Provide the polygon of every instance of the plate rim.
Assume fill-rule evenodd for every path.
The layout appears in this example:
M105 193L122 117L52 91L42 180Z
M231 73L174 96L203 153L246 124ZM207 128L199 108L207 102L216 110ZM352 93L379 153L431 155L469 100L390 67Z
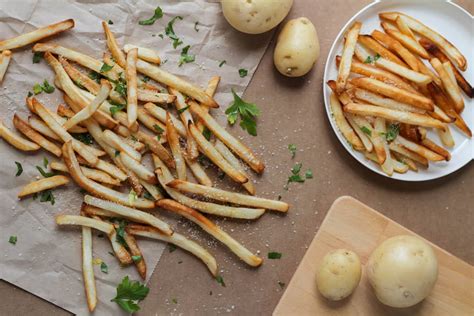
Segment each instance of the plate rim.
M399 177L387 175L380 169L373 166L367 161L362 159L356 155L357 153L354 149L350 148L345 138L341 133L334 120L330 109L329 102L328 87L327 89L326 85L329 68L334 64L331 62L333 53L340 38L351 24L362 14L373 7L379 5L383 5L389 3L396 4L401 2L401 4L411 2L408 0L394 0L390 1L382 0L375 0L362 8L347 21L335 37L327 56L325 65L322 85L323 87L323 97L326 114L334 133L345 150L359 163L366 168L377 174L390 179L407 182L421 182L434 180L442 178L458 171L474 160L474 156L468 157L465 161L461 161L458 167L448 172L444 173L436 174L417 179L418 178L409 178L407 179ZM445 1L440 1L441 4L451 5L472 19L472 15L466 10L450 0ZM468 142L472 143L472 139Z

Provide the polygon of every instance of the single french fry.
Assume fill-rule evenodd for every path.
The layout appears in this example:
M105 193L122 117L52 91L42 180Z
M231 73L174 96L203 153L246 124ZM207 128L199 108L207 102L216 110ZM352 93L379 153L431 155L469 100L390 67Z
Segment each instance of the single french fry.
M179 141L179 136L169 115L167 113L166 127L166 131L168 143L170 147L175 163L176 168L176 172L179 179L186 180L187 176L186 171L186 165L181 148Z
M166 137L166 128L164 124L160 121L156 119L147 111L141 106L139 106L138 109L138 121L141 123L150 130L159 135L163 138Z
M122 216L126 218L140 223L144 223L152 226L160 230L164 234L169 236L173 234L173 232L170 226L155 216L148 213L109 201L86 195L84 198L84 202L89 205L104 209L114 213Z
M390 150L397 153L402 155L414 161L419 163L423 166L428 168L429 163L428 159L418 154L407 149L399 144L395 143L396 142L391 142L389 146Z
M400 31L402 33L416 40L416 37L406 23L404 17L400 16L398 16L395 20L397 27Z
M426 138L421 141L421 143L422 145L436 153L444 157L445 160L448 161L451 159L451 154L446 150L427 138Z
M139 178L144 180L152 184L156 184L157 182L156 176L155 176L153 172L149 170L143 165L138 161L134 159L124 152L123 152L118 157L126 168L130 170L138 176Z
M97 169L93 169L86 167L81 167L81 170L87 178L102 183L115 186L119 186L121 181L117 179L102 171ZM69 170L65 164L60 162L51 162L49 167L53 170L69 173Z
M130 250L131 255L132 255L136 258L140 258L136 260L133 260L139 274L142 279L145 280L146 278L146 273L147 269L145 259L143 254L140 249L136 240L132 234L128 233L127 229L125 229L124 238L125 241Z
M382 142L386 154L386 158L385 160L381 165L382 170L383 170L387 175L392 176L394 171L394 167L387 141L384 138ZM386 124L385 119L376 116L374 124L374 129L379 138L386 134Z
M432 100L426 97L416 94L410 92L387 84L378 80L370 78L351 78L350 83L356 86L373 92L378 93L391 98L398 101L409 104L416 107L431 111L434 109L434 104Z
M421 109L405 103L401 102L388 98L383 97L380 95L363 89L357 88L352 88L347 91L349 95L351 95L358 100L363 101L368 103L386 108L402 111L408 112L412 112L420 114L426 114L426 110Z
M164 146L154 137L141 131L136 131L138 132L131 134L135 137L140 141L144 143L150 150L152 152L162 159L167 165L169 167L174 169L176 166L174 160L172 156Z
M370 139L366 134L366 130L364 131L360 128L354 120L353 115L349 113L345 113L345 117L347 121L359 138L363 144L365 148L366 151L371 152L373 151L373 145Z
M423 146L409 140L399 135L394 141L395 143L400 145L411 151L412 151L424 157L430 161L440 161L445 160L445 157L444 157L437 153Z
M425 59L429 59L429 55L423 47L416 40L409 36L402 33L395 28L393 27L389 24L385 22L381 22L381 25L385 32L389 35L397 40L401 43L409 50L416 54Z
M137 49L133 49L128 52L126 62L126 69L125 69L127 85L127 105L128 125L129 129L133 126L137 119L137 73L136 69L137 55L138 52Z
M106 131L103 131L104 140L106 141L108 145L112 147L116 150L126 153L129 156L137 161L141 161L142 157L142 156L139 152L134 149L129 145L122 140L118 135L113 132L109 130L104 130Z
M97 304L97 294L96 289L94 272L93 265L92 242L92 232L90 227L82 226L82 265L84 285L88 307L90 312L94 311Z
M176 96L169 94L163 93L159 93L153 90L145 89L138 89L137 92L137 96L138 100L143 102L162 103L168 104L174 102L176 98Z
M16 37L1 41L0 42L0 51L11 49L19 48L36 42L40 40L54 35L73 28L75 24L73 19L69 19L57 23L42 27L30 32L22 34Z
M56 215L55 220L56 224L61 225L78 225L95 229L105 233L105 234L110 235L114 232L114 226L106 222L83 216L75 215Z
M212 186L212 182L211 180L206 173L197 160L192 160L187 157L187 155L183 155L187 165L193 174L193 175L200 184L207 186Z
M390 36L384 33L377 30L374 30L371 34L374 39L380 42L393 52L399 55L403 59L405 63L409 65L411 69L415 71L419 71L419 65L416 56L414 55L399 42Z
M166 124L166 118L168 113L169 115L171 120L179 135L184 138L187 136L186 129L182 122L170 113L163 109L164 108L159 107L152 103L145 103L144 107L148 113L163 123Z
M342 108L336 95L332 92L330 99L330 103L331 111L335 120L337 126L342 134L346 139L353 147L354 149L359 150L364 150L364 145L358 137L347 121L342 110Z
M161 60L158 53L155 51L151 49L137 46L132 44L128 44L124 45L124 50L127 54L133 49L137 49L138 51L138 58L148 62L158 64L158 66L161 62Z
M380 57L393 62L403 67L406 67L406 64L397 56L378 42L373 38L369 35L359 35L358 41L366 47L368 48L379 55ZM361 61L365 61L369 55L368 55L364 57L366 58L361 59ZM359 55L357 55L358 57L359 59ZM373 57L372 55L371 58Z
M100 84L90 78L74 67L64 58L60 58L59 60L64 69L69 76L78 87L83 87L95 95L99 94L100 88Z
M126 59L124 54L121 50L113 34L110 30L108 25L106 21L102 21L102 24L106 38L107 44L107 46L111 52L116 62L123 68L125 68L126 63Z
M24 186L18 195L18 199L19 198L32 194L57 187L69 183L69 179L67 177L60 175L54 176L34 181Z
M453 118L445 113L443 110L436 105L434 105L434 111L432 112L428 112L428 114L434 118L446 123L451 123L455 121L455 118Z
M467 68L467 63L466 59L456 47L447 40L441 35L435 31L425 25L419 21L405 14L397 12L385 12L379 14L380 18L386 19L391 21L395 21L400 15L403 19L403 20L408 27L415 32L425 37L433 42L448 56L454 61L455 61L458 67L464 72Z
M447 93L451 99L454 103L455 109L457 113L461 113L464 108L464 101L462 96L455 81L452 81L450 75L446 70L446 69L437 58L430 59L431 64L436 71L440 77L444 87Z
M2 138L10 144L16 148L22 151L35 151L40 149L41 147L37 144L33 142L27 140L21 137L14 133L9 129L0 121L0 138Z
M27 137L37 144L58 157L60 157L62 153L60 148L55 144L47 139L30 127L28 123L23 120L15 113L13 119L13 123L16 129L17 129Z
M4 76L6 72L11 59L11 56L12 54L10 50L4 50L0 55L0 84L3 80Z
M161 199L165 197L163 195L156 185L151 184L141 179L139 179L140 184L144 187L146 191L150 194L155 201Z
M40 119L34 116L29 116L28 119L28 123L31 127L32 128L41 134L50 138L54 140L61 141L61 139Z
M217 87L220 81L220 76L214 76L209 80L208 85L205 91L209 96L214 97L214 95L217 89ZM198 130L199 129L202 133L204 130L205 126L201 120L199 119L197 123ZM208 112L209 108L205 106L202 106L203 110L206 112Z
M145 190L140 180L141 180L133 171L126 169L126 173L128 178L128 182L132 188L132 189L136 194L138 196L143 196ZM121 160L116 160L118 161L122 164Z
M448 127L446 131L437 130L438 135L442 143L446 146L451 148L454 147L455 143L455 142L448 125Z
M75 155L72 149L72 144L70 141L63 144L63 156L66 164L72 177L79 186L90 193L100 197L106 198L112 201L126 205L143 209L152 208L154 207L153 202L145 199L140 198L132 199L126 194L112 190L89 179L81 172L79 164Z
M456 90L457 94L461 95L461 99L462 97L459 86L457 84L452 64L450 62L446 62L442 64L450 80L453 84Z
M199 226L205 231L225 245L241 259L249 265L255 267L259 266L263 261L262 259L252 253L216 225L200 213L173 200L167 199L163 199L156 202L157 206L181 215Z
M342 57L340 65L336 82L336 88L339 93L343 91L350 73L351 67L351 63L357 41L362 24L359 22L355 22L348 31L347 31L343 50Z

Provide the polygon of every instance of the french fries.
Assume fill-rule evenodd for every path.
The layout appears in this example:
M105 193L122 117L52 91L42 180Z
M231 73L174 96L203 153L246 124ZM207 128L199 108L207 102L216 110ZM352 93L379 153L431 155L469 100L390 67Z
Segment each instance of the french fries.
M105 37L106 35L107 46L111 52L115 60L115 62L123 68L126 68L126 58L124 54L119 47L119 46L113 34L110 30L106 21L102 21L102 28L103 26ZM125 52L128 53L128 51Z
M114 232L114 227L110 224L103 221L98 220L90 218L84 216L74 215L66 215L57 215L55 218L56 223L59 225L78 225L96 229L103 232L109 236Z
M341 61L337 78L336 83L336 89L338 93L343 91L350 73L351 68L351 64L352 58L354 54L356 42L357 42L359 34L361 27L361 22L355 22L348 31L346 35L346 39L344 45Z
M139 162L131 157L125 153L120 155L118 157L126 168L136 174L139 178L144 180L149 183L154 184L158 182L153 172L149 170Z
M382 107L401 111L418 113L419 114L426 114L426 110L421 109L408 104L404 103L388 98L383 97L380 95L363 89L357 88L352 88L348 90L348 93L358 100L367 102L367 103L375 105Z
M169 167L175 169L176 165L173 158L165 147L154 137L141 131L136 131L138 132L131 134L135 137L140 141L144 143L150 150L152 152L162 159L167 165Z
M416 40L409 36L402 33L387 23L382 21L381 25L385 32L389 35L397 40L401 43L408 49L414 53L425 59L429 59L429 55L426 51Z
M449 73L441 62L436 58L434 58L429 61L440 77L446 92L449 96L453 102L455 107L456 112L459 113L463 111L464 107L464 101L462 96L455 81L452 80Z
M86 227L82 226L82 267L83 271L84 285L88 307L90 312L94 311L96 307L98 299L97 298L97 294L93 266L92 241L92 232L90 227Z
M158 64L158 66L161 62L161 60L158 53L155 51L151 49L130 44L126 44L123 48L126 54L127 52L127 54L133 49L137 49L138 51L138 58L148 62Z
M205 91L209 96L213 97L217 89L217 87L220 81L220 76L214 76L209 80L208 85ZM197 126L200 131L203 131L205 126L203 124L201 120L199 119L197 123ZM209 108L205 106L202 106L204 111L207 112L208 112Z
M43 27L7 40L0 41L0 51L11 49L19 48L36 42L44 38L49 37L67 30L73 28L75 24L73 19L69 19L60 22Z
M50 189L67 184L69 181L68 177L58 175L50 177L31 182L22 188L22 189L18 194L18 198L21 198L31 194L37 193L46 190Z
M134 48L127 53L126 64L126 69L125 69L127 85L127 106L128 126L130 130L133 127L137 119L137 106L137 73L136 68L138 49Z
M163 109L164 108L159 107L152 103L146 103L144 106L147 112L164 124L166 124L166 119L168 114L169 115L172 122L179 135L182 137L186 137L187 135L187 131L185 127L182 122L170 113Z
M9 129L0 121L0 137L16 148L22 151L35 151L40 149L40 146L37 144L27 140L19 136L14 133Z
M47 139L30 127L28 123L23 120L15 113L13 119L13 123L16 129L18 130L31 140L45 149L58 157L60 157L62 153L60 148L55 144Z
M347 121L359 138L363 144L365 148L366 151L371 152L373 151L373 145L370 139L367 135L357 124L354 120L353 115L349 114L351 113L346 113L345 117Z
M378 54L379 54L380 57L397 64L403 67L406 67L406 65L402 60L389 50L382 45L369 35L359 35L358 41L366 47ZM361 61L365 61L369 55L367 55L362 58Z
M142 157L142 155L132 147L126 143L117 135L111 131L106 129L103 133L104 139L107 143L110 146L116 150L123 152L132 158L137 161L141 161Z
M384 33L377 30L374 30L371 34L374 39L380 42L393 52L395 52L403 59L405 63L409 65L411 69L415 71L419 71L419 64L417 59L415 55L414 55L399 42L390 36Z
M93 169L85 167L81 167L81 170L87 178L102 183L114 186L119 186L120 184L120 180L116 179L109 175L109 174L97 169ZM50 169L68 173L69 173L69 171L67 167L64 163L54 161L50 163Z
M179 179L186 180L187 176L186 171L186 165L181 148L179 141L179 137L173 123L170 117L167 113L166 126L166 132L168 143L170 147L174 160L176 168L176 172Z
M164 103L168 104L174 102L176 98L176 96L164 93L159 93L153 90L143 89L138 89L137 92L138 93L137 97L139 101L157 103Z
M0 84L3 80L4 76L6 72L11 59L11 56L12 54L10 50L6 50L0 53Z
M442 156L437 153L430 150L425 147L420 145L405 138L401 136L398 136L394 141L395 143L400 145L411 151L416 153L421 156L424 157L430 161L441 161L446 159Z

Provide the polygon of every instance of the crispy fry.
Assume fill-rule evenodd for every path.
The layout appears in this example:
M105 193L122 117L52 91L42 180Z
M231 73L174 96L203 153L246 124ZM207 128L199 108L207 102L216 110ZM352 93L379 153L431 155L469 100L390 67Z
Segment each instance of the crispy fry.
M451 133L451 131L448 126L447 130L445 131L437 130L438 135L442 143L446 146L451 148L454 147L455 143L455 142Z
M378 15L382 18L393 21L399 16L403 17L403 20L408 27L415 32L425 37L433 42L448 56L453 60L454 60L459 68L464 71L467 69L467 62L465 58L455 46L438 33L436 32L419 21L405 14L397 12L385 12Z
M353 95L353 97L361 101L363 101L379 106L386 108L402 111L411 112L422 114L426 114L426 111L408 104L401 102L388 98L382 97L382 96L363 89L357 88L352 88L348 90L349 95Z
M100 85L95 81L90 78L74 67L64 58L60 58L59 60L61 64L66 72L76 85L86 88L87 90L95 95L99 93L100 89Z
M337 126L342 134L351 145L357 150L364 150L364 146L363 144L349 124L344 116L341 106L337 97L333 92L330 98L330 103L331 111L335 120Z
M150 238L159 240L171 243L191 253L200 259L206 265L213 276L216 276L218 272L217 265L215 258L205 249L195 242L176 232L174 232L172 236L167 236L163 234L158 230L152 227L140 225L129 225L126 229L128 233L132 235Z
M366 151L371 152L373 151L373 145L370 139L366 133L362 130L360 126L357 125L353 118L353 115L349 113L345 113L345 117L347 121L359 138L363 144L365 148Z
M137 49L138 51L138 58L148 62L158 64L158 66L161 62L161 60L158 53L152 49L141 47L134 45L130 44L126 44L125 46L124 44L124 50L127 54L133 49Z
M138 89L137 91L138 95L138 99L139 101L156 103L167 103L165 104L173 103L177 97L172 95L164 93L159 93L153 90L145 89Z
M394 141L395 143L404 147L409 150L414 152L421 156L422 156L431 161L440 161L445 160L445 157L444 157L433 151L427 148L409 140L399 135Z
M224 244L234 253L250 266L258 267L264 261L253 254L229 235L200 213L173 200L167 199L163 199L156 202L157 206L181 215L201 227L205 231Z
M29 116L28 119L28 123L31 127L32 128L41 134L50 138L54 140L61 141L61 139L40 119L34 116Z
M365 132L372 142L374 151L377 158L377 161L381 164L383 164L387 157L385 148L384 144L384 140L381 135L376 132L370 122L364 117L356 115L353 115L352 118L354 121L360 128L365 130Z
M6 72L11 59L11 56L12 54L10 50L4 50L0 55L0 84L3 80L4 76Z
M148 224L160 230L164 234L169 236L173 234L173 231L168 224L164 222L155 216L145 212L115 203L110 201L104 200L87 195L84 198L84 202L89 205L104 209L114 213L122 216L126 218L137 222L142 223Z
M110 235L113 233L114 229L113 225L110 224L103 221L98 220L90 218L84 216L72 215L57 215L55 218L56 224L61 225L78 225L96 229L103 232L108 235Z
M69 179L67 177L60 175L50 177L31 182L22 188L22 189L18 195L18 199L19 198L32 194L39 192L57 187L69 183Z
M220 76L214 76L209 80L208 85L205 91L209 96L214 97L214 95L217 89L217 87L220 81ZM202 121L203 120L198 119L197 125L198 129L202 132L204 131L205 126ZM210 111L209 110L209 108L203 105L202 106L203 110L206 112Z
M150 150L152 152L162 159L167 165L169 167L174 169L176 166L172 156L171 155L168 151L156 138L157 137L152 137L152 136L140 131L136 131L138 132L131 134L135 137L140 141L144 143Z
M137 161L141 161L142 157L142 156L139 152L134 149L129 145L123 141L120 137L111 131L110 130L107 130L103 131L104 140L106 141L108 145L112 147L116 150L126 153L129 156Z
M339 93L343 91L350 73L351 67L351 63L357 41L362 24L359 22L355 22L348 31L347 31L340 65L336 82L336 89Z
M405 63L409 65L411 69L415 71L419 71L419 65L416 56L414 55L399 42L388 35L384 33L377 30L374 30L371 34L374 39L380 42L393 52L397 53L405 62Z
M379 54L380 57L393 62L401 66L406 67L406 65L402 60L389 50L382 45L369 35L359 35L358 41L366 47L378 54ZM365 58L361 59L361 61L365 61L368 57L366 55ZM358 58L360 58L358 54Z
M450 75L445 68L437 58L430 59L431 64L436 71L440 77L444 87L447 93L451 99L454 103L455 109L457 113L461 113L464 108L464 101L456 83L452 81Z
M123 153L118 157L126 168L130 170L134 173L140 178L152 184L156 184L157 182L156 176L155 176L153 172L149 170L138 161L134 159L127 154Z
M146 127L163 138L166 137L165 125L163 123L156 119L147 111L141 106L139 106L138 109L138 120Z
M211 180L206 173L197 160L192 160L187 157L187 155L183 155L187 165L193 174L197 181L203 185L208 186L212 186L212 182Z
M179 179L186 180L187 176L186 171L186 166L185 162L179 141L179 137L177 132L171 119L169 114L167 114L166 127L166 131L168 143L170 147L175 163L176 168L176 172Z
M126 229L124 234L124 238L130 250L130 253L134 256L139 258L141 259L135 260L134 259L134 263L141 278L144 280L146 279L146 273L147 269L145 260L144 256L139 247L136 241L136 240L132 234L128 233L127 229Z
M102 21L102 24L106 38L107 42L107 46L111 52L116 62L123 68L125 68L126 64L126 59L124 54L119 47L119 46L113 34L110 30L106 21Z
M140 184L148 191L153 198L154 200L158 200L164 197L163 196L163 195L156 185L151 184L143 180L139 179Z
M197 100L203 104L209 107L217 108L218 104L213 100L213 98L206 94L204 91L190 83L172 74L165 71L160 68L138 58L137 65L137 70L147 76L157 81L175 89Z
M444 157L445 160L448 161L451 159L451 156L449 152L432 141L430 139L426 138L421 141L421 143L422 145L436 153Z
M16 128L27 137L48 151L52 153L58 157L60 157L62 153L60 148L55 144L44 137L29 126L28 123L23 120L15 113L13 119L13 123Z
M395 100L412 105L413 106L432 111L434 107L433 101L430 99L407 91L384 83L380 81L370 78L354 78L350 80L350 83L358 87L374 92L387 96Z
M190 101L189 103L191 111L199 117L214 135L218 138L243 160L256 172L260 174L264 171L265 165L257 158L256 158L252 151L244 145L238 140L230 134L222 127L219 124L214 118L204 111L202 109L196 102Z
M401 43L408 49L414 53L425 59L429 59L429 55L426 51L416 40L409 36L402 33L395 28L389 24L385 22L381 22L381 25L385 32L389 35L397 40Z
M35 151L40 149L40 146L37 144L27 140L21 137L14 133L9 129L0 121L0 138L2 138L10 144L16 148L23 151Z
M440 121L425 115L415 113L403 112L371 105L351 103L344 106L344 111L355 114L360 115L365 115L374 116L396 121L403 123L417 125L427 127L432 127L444 130L446 129L446 124Z
M144 193L144 188L140 181L140 180L136 174L130 170L126 170L126 173L128 177L128 182L132 188L132 189L136 194L138 196L142 196ZM118 161L122 164L121 160L116 160Z
M92 232L90 227L82 226L82 267L83 273L84 285L88 307L90 312L94 311L97 304L97 294L93 266L92 243Z
M394 164L391 157L389 148L386 139L382 138L385 133L386 135L386 124L385 119L376 116L374 124L374 129L376 133L382 140L384 150L386 154L386 158L385 160L381 165L382 170L387 174L387 175L392 176L394 171Z
M248 179L245 174L235 168L227 162L227 161L215 148L202 134L194 125L194 124L189 123L189 130L192 136L196 141L204 154L226 174L232 179L238 183L244 183L248 181Z
M109 200L126 205L143 209L152 208L154 207L153 202L142 198L130 199L129 195L112 190L93 181L84 176L80 169L77 159L73 151L71 142L70 141L63 144L63 156L66 164L72 177L79 186L94 195L109 199Z
M428 114L434 118L446 123L451 123L455 121L455 119L450 116L449 116L440 108L436 105L434 105L434 111L432 112L428 112Z
M16 37L1 41L0 42L0 52L8 49L13 49L25 46L38 41L47 37L49 37L67 30L73 28L75 23L73 19L69 19L57 23L42 27L30 32L22 34Z
M126 62L126 69L125 69L127 85L127 104L128 126L130 130L133 127L137 119L137 73L136 69L137 55L137 49L133 49L128 52Z
M166 124L166 118L168 113L169 115L171 120L179 135L184 138L187 136L186 133L186 129L182 122L170 113L163 109L164 108L159 107L152 103L146 103L144 106L147 112L160 121Z
M398 16L395 20L397 27L400 31L402 33L416 40L416 37L406 23L404 17L402 16Z
M102 171L97 169L93 169L86 167L81 167L81 170L86 177L92 180L106 184L115 186L119 186L120 184L120 180L114 178L108 174ZM53 170L70 173L69 172L69 170L66 165L60 162L51 162L49 167Z

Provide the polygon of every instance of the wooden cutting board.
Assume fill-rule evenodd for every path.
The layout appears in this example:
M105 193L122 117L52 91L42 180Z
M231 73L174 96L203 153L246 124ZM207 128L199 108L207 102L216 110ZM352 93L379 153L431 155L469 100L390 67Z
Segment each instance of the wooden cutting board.
M396 235L405 234L416 235L414 233L351 197L341 197L335 201L292 278L273 313L274 316L283 315L352 315L452 315L474 315L474 268L470 265L428 241L435 251L439 265L439 276L434 289L430 296L422 302L412 307L403 309L390 308L378 302L370 286L365 273L365 265L371 253L383 240ZM353 295L339 302L329 302L322 297L317 290L315 280L316 269L319 265L323 256L328 252L337 248L345 248L353 251L358 254L363 265L363 274L359 285Z

